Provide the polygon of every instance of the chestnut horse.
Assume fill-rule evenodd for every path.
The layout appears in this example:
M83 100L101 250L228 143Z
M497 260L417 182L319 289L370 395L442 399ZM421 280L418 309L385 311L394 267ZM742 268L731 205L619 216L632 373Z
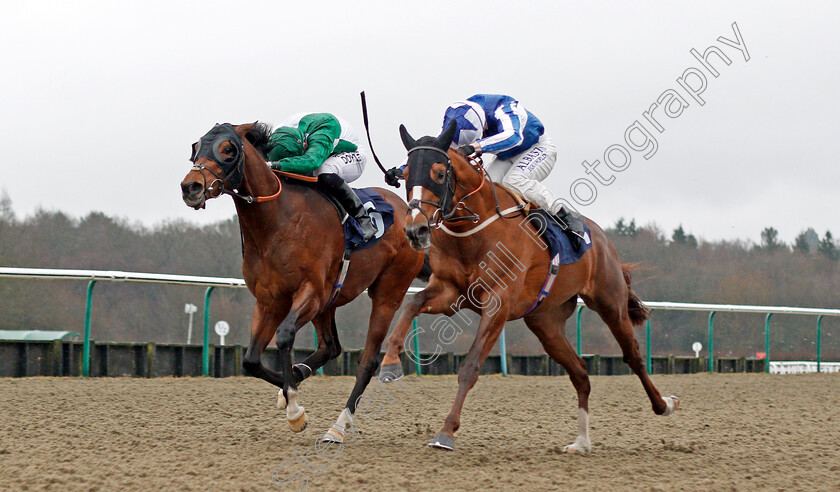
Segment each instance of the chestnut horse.
M318 191L296 180L283 180L269 168L262 155L272 128L262 122L235 126L229 124L217 125L193 146L193 167L181 183L184 203L196 209L203 208L206 201L224 193L232 195L239 219L243 244L243 276L249 290L256 299L252 320L250 342L242 364L247 373L282 388L278 395L278 408L285 407L287 419L292 430L299 433L307 426L307 414L298 402L297 385L315 370L342 353L334 319L336 308L351 301L367 289L373 305L365 347L357 370L355 387L338 421L339 429L350 424L358 400L379 365L379 351L392 319L413 279L424 265L424 253L411 249L402 230L406 206L399 197L387 190L376 189L395 210L394 223L373 246L354 252L338 295L333 299L345 250L343 229L337 211ZM291 354L296 332L310 320L318 333L318 347L303 363L292 365ZM281 373L264 367L260 358L273 335L279 350ZM341 441L342 434L333 427L323 438Z
M469 309L481 315L475 339L458 372L458 392L452 408L442 428L429 445L437 448L454 449L454 434L460 426L460 415L467 393L476 382L482 365L500 335L506 321L523 318L529 329L535 334L550 357L565 368L577 392L579 405L578 435L575 441L564 448L565 452L588 453L591 449L588 420L590 384L586 366L565 337L565 321L574 312L578 296L603 319L620 345L625 361L641 381L656 414L669 415L679 406L677 397L662 397L649 378L632 329L647 319L649 311L631 289L629 267L621 264L616 250L598 225L588 219L592 245L576 262L560 266L552 286L541 289L549 275L550 259L545 246L537 236L535 226L524 214L511 194L492 184L480 164L473 166L461 152L449 148L456 126L451 125L439 138L423 137L415 141L401 125L400 132L409 156L404 174L409 202L405 231L413 248L429 251L432 275L426 289L410 297L388 342L388 351L383 362L383 370L398 362L408 327L414 317L422 313L453 315L461 309ZM539 304L535 301L543 290L551 291Z

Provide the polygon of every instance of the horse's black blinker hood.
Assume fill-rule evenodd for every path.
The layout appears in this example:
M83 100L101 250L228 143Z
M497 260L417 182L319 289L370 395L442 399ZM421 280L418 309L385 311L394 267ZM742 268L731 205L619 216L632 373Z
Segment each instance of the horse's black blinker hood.
M234 129L230 123L218 124L200 139L190 160L195 163L197 159L203 157L212 160L217 163L225 174L225 178L233 189L238 189L244 176L239 168L244 158L244 150L242 137ZM219 152L220 145L225 142L229 142L235 148L233 157L224 158Z
M411 150L410 149L409 154L415 151L423 151L432 153L416 157L413 161L409 155L409 166L410 171L406 184L408 190L412 190L414 186L420 186L427 189L436 195L440 200L440 204L443 212L448 208L451 203L453 195L453 185L451 175L451 166L446 152L433 147L421 146ZM433 180L430 176L433 165L443 159L433 157L435 153L443 154L446 164L446 175L443 183L439 183Z

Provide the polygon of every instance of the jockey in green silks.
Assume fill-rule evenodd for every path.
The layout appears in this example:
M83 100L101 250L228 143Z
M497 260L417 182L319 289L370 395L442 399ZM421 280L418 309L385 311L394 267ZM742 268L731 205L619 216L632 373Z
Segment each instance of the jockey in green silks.
M273 169L298 174L317 176L319 184L328 190L354 218L359 223L366 241L374 237L377 231L363 205L353 190L347 185L362 175L368 157L359 149L358 140L351 126L341 118L328 113L300 113L287 118L270 136L266 157Z

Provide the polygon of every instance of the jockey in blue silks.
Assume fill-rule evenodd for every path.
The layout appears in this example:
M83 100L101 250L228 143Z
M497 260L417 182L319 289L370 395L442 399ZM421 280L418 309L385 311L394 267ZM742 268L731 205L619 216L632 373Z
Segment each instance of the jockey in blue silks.
M486 154L492 154L496 157L486 164L485 168L490 178L522 194L525 199L530 201L552 214L565 231L576 250L580 247L584 234L584 224L582 216L564 206L542 182L553 169L557 156L556 148L550 138L544 135L544 126L536 116L527 110L515 99L507 95L477 94L465 100L452 104L445 111L441 134L453 120L457 127L451 146L459 148L466 156ZM389 184L396 183L396 177L402 173L396 168L386 173L386 180Z

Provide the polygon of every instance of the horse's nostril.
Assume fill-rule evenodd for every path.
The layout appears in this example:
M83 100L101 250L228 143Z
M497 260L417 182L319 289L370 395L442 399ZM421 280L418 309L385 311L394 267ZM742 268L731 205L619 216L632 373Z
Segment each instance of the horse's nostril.
M406 225L404 229L407 237L413 241L425 241L428 237L430 233L430 228L426 225Z
M202 188L201 184L195 181L190 182L181 183L182 192L184 197L193 197L202 192Z

